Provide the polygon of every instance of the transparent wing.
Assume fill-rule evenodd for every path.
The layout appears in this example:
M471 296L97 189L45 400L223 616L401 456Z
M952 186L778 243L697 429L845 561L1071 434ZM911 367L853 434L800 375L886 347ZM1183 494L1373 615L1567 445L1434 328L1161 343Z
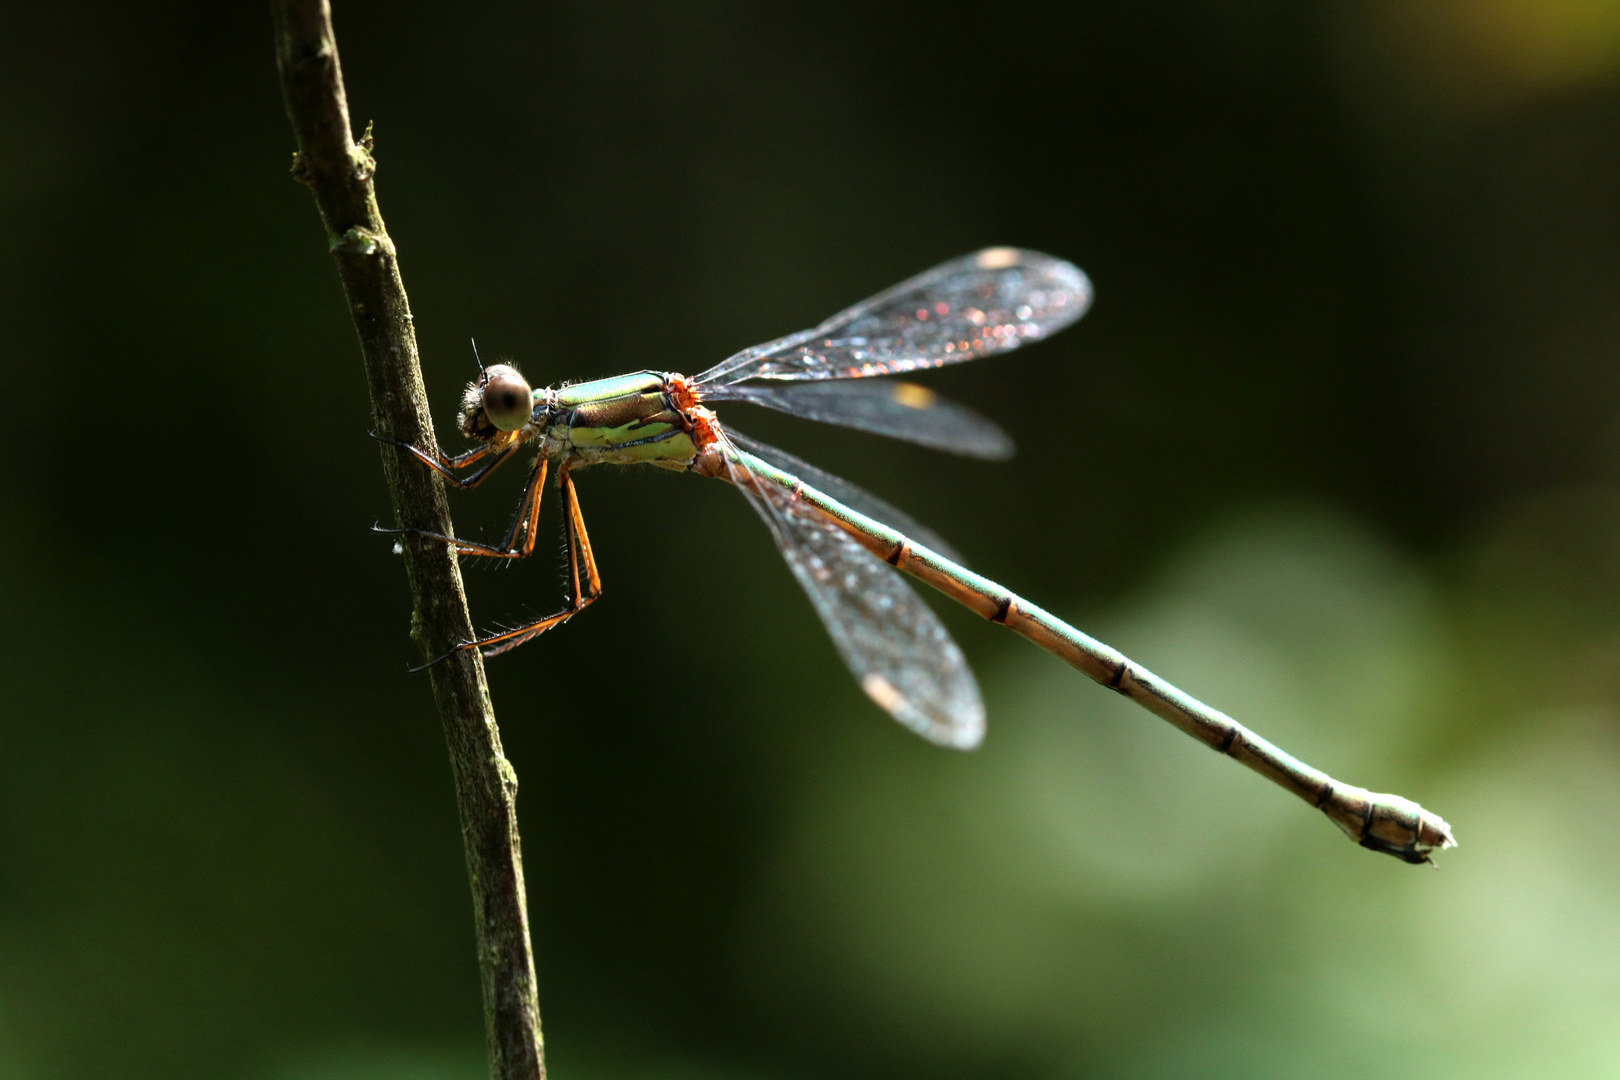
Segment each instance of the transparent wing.
M869 697L907 727L937 744L971 750L983 740L985 711L977 684L960 650L929 606L893 571L841 529L796 499L792 492L756 477L747 469L748 455L733 448L727 456L732 479L763 519L851 672Z
M890 526L915 541L938 552L954 562L965 565L965 561L942 537L901 510L877 496L790 453L746 437L728 426L726 430L730 440L738 446L771 465L795 476L849 507Z
M1058 331L1078 319L1089 306L1092 292L1088 278L1073 264L1040 253L1012 248L992 248L942 264L834 316L818 327L742 351L695 378L695 383L727 385L755 378L794 380L857 378L934 367L1006 351Z
M990 460L1005 460L1013 456L1014 442L999 426L972 410L915 383L887 380L797 382L753 385L723 385L703 389L703 401L742 401L824 423L831 423L896 438L959 455Z

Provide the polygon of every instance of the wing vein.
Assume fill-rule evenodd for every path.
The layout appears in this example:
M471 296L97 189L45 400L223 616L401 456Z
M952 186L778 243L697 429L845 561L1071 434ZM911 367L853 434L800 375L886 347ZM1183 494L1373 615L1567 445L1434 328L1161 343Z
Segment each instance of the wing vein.
M804 503L796 492L762 480L749 466L750 456L728 444L726 460L731 479L762 518L845 663L868 696L908 728L941 745L970 750L982 741L985 721L982 697L963 654L933 611L902 578L841 529Z

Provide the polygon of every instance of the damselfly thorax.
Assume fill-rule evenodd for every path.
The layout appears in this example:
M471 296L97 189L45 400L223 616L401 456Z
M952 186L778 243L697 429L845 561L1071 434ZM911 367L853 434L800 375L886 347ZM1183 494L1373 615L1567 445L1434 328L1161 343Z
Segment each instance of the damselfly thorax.
M566 386L531 390L521 374L511 365L500 364L483 369L464 395L461 430L498 452L533 442L541 456L576 469L597 464L646 464L714 476L720 467L716 449L719 437L713 412L702 406L689 378L677 373L649 371ZM521 416L521 424L510 430L502 430ZM526 415L521 414L524 401L529 405Z

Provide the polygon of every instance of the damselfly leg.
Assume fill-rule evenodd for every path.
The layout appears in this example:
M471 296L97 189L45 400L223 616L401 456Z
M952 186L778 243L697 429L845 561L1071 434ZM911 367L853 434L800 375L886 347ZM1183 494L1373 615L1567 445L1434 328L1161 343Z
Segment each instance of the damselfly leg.
M413 528L390 528L374 527L374 531L386 534L404 534L420 536L452 544L459 555L504 558L525 558L531 554L534 546L542 492L548 469L548 462L542 458L537 461L504 540L498 545L447 536L433 531ZM520 529L524 534L522 545L516 544Z
M581 511L575 485L566 464L559 467L558 484L564 510L564 529L569 552L571 590L564 610L501 632L461 644L411 671L424 670L459 652L479 648L488 659L528 641L565 622L597 599L601 591L601 580ZM411 533L436 539L455 545L459 554L511 558L525 557L532 552L540 503L540 494L546 474L546 460L540 459L504 545L499 547L461 540L422 530L379 530ZM522 546L513 550L511 546L521 522L525 525L527 534Z
M495 656L528 641L561 624L594 602L601 593L601 581L581 511L574 483L566 464L559 467L558 482L563 504L570 565L571 589L567 607L556 614L462 645L461 649L480 648L486 658Z
M499 466L515 455L521 445L515 440L498 454L491 444L484 444L453 457L447 456L440 449L436 459L411 443L382 436L371 431L371 438L406 451L444 478L464 489L474 488ZM497 453L495 459L476 472L466 477L458 476L456 471L480 460L492 453Z

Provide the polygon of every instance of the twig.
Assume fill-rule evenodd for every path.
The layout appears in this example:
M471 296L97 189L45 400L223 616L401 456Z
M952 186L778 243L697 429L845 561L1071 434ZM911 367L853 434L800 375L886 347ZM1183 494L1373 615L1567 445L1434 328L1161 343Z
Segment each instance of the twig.
M372 182L376 167L369 131L359 145L353 141L328 0L272 0L277 56L285 101L298 146L292 175L314 193L360 341L378 434L436 452L436 442L420 371L412 318L398 269L396 249L385 231ZM474 904L492 1078L534 1080L544 1077L543 1051L515 807L516 776L503 754L481 662L476 650L461 651L430 669L431 685L448 743ZM455 554L443 543L402 538L404 561L414 602L412 636L426 657L437 656L474 636ZM397 523L454 535L440 479L386 444L381 455Z

